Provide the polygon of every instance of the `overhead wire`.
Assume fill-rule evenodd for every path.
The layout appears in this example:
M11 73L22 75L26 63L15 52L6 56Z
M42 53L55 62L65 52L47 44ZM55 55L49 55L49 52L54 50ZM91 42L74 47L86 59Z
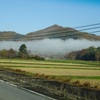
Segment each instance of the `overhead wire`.
M97 24L91 24L82 26L74 27L72 27L76 29L77 28L82 28L87 27L100 25L100 23L95 23Z
M92 33L96 33L100 32L100 30L91 32Z

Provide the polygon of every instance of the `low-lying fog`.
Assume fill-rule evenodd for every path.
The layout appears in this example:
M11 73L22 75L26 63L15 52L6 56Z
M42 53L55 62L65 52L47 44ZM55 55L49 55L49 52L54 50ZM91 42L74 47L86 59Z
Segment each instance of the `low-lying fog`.
M31 50L31 53L35 54L44 55L50 54L53 55L61 54L65 54L72 51L79 50L84 49L82 48L87 48L91 46L95 46L96 47L100 46L100 41L95 41L83 40L85 39L81 40L76 40L70 39L66 40L56 39L43 39L45 40L41 40L27 41L28 42L24 41L1 41L0 44L0 50L4 49L8 49L13 48L13 49L18 51L19 47L23 44L26 44L28 50Z

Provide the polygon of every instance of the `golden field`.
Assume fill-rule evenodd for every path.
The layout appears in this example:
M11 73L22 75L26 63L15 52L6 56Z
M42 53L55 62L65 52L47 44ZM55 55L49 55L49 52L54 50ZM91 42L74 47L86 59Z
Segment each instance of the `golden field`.
M28 72L36 74L36 73L41 74L52 76L56 76L58 78L65 78L63 79L71 78L72 81L76 81L77 80L81 82L81 83L88 82L91 84L98 85L99 88L100 86L100 62L94 62L78 61L43 61L29 60L13 59L1 59L0 62L0 67L4 67L9 68L18 69Z

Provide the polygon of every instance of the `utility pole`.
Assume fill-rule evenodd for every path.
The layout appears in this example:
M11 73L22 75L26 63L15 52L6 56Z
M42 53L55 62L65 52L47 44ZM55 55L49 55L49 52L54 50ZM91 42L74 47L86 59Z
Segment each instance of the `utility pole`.
M11 47L10 45L9 54L9 64L11 61Z

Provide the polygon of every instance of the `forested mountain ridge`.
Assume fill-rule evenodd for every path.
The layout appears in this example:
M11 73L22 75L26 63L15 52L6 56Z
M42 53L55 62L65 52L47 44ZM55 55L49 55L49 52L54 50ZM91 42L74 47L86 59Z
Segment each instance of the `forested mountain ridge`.
M94 35L96 34L92 34L85 32L81 32L72 28L68 27L63 27L58 25L55 25L48 27L44 29L38 31L27 33L29 34L23 35L19 34L15 32L9 31L0 32L0 40L7 40L7 41L11 40L14 41L12 40L19 41L28 41L35 40L48 39L46 38L51 39L55 39L57 38L65 40L66 39L84 39L91 40L100 41L100 36Z

